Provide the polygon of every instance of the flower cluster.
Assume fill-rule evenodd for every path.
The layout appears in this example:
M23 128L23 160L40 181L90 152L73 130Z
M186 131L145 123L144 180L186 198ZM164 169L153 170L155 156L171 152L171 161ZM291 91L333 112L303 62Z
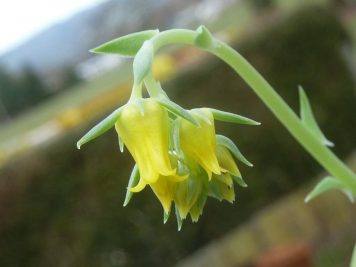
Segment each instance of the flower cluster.
M118 135L121 152L126 147L136 162L129 180L124 205L128 204L134 193L138 193L149 186L162 205L164 212L164 223L168 218L174 203L179 230L184 220L189 214L193 222L198 221L208 197L233 202L235 198L234 181L243 187L247 186L243 179L235 161L234 157L247 165L253 166L240 152L236 146L229 138L215 133L214 120L251 125L259 125L255 121L239 115L208 108L202 108L186 110L170 100L152 74L152 65L154 50L154 42L150 40L157 35L157 31L146 31L114 40L98 48L95 52L115 52L119 49L123 55L134 56L133 68L134 72L134 83L131 97L125 105L117 109L80 139L77 144L78 148L93 139L115 126ZM142 98L142 87L144 83L150 97Z
M212 197L230 202L234 202L235 196L233 180L242 186L246 186L234 159L233 155L248 165L252 166L242 155L229 138L215 134L214 118L221 120L249 124L253 125L258 123L241 116L208 108L193 109L189 111L184 110L164 96L145 98L140 97L132 99L111 116L115 115L114 124L121 146L125 145L135 161L136 165L129 181L128 190L124 205L127 205L133 193L141 192L145 187L150 187L162 205L166 222L174 202L179 227L188 214L195 223L202 213L207 197ZM181 110L173 113L169 105ZM79 141L79 145L86 143L85 136ZM109 115L108 120L112 120Z

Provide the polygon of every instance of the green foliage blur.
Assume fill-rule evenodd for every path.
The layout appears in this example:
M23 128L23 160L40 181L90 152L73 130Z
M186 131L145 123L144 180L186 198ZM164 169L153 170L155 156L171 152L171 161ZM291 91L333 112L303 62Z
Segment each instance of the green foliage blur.
M232 138L255 167L251 169L240 164L242 173L249 187L245 189L237 188L237 201L233 205L212 200L208 201L202 217L196 225L186 221L181 232L177 232L177 227L172 217L164 226L162 208L148 188L133 198L127 208L122 207L129 175L134 163L127 152L120 154L114 130L77 151L75 147L76 140L87 130L88 126L79 128L61 140L26 155L0 170L0 266L150 266L171 266L209 241L222 235L240 223L247 220L253 213L283 195L310 181L321 169L290 136L238 76L227 66L210 56L196 69L191 69L164 85L169 96L184 107L207 106L247 115L263 123L258 127L248 127L217 123L218 131ZM308 9L300 11L289 19L266 31L259 37L237 45L237 49L246 57L294 108L298 109L297 85L301 84L305 88L321 127L327 137L336 143L335 152L342 157L346 157L354 145L355 130L354 83L341 49L348 39L337 17L326 9Z

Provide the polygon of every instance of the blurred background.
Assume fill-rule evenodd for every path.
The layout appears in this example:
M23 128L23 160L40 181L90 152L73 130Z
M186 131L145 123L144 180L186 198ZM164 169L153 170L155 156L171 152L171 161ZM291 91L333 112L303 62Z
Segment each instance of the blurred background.
M263 122L259 128L217 123L217 131L233 139L248 159L254 163L254 168L240 167L249 188L236 188L237 201L233 204L210 199L199 222L194 224L187 220L179 233L173 216L164 226L162 208L148 188L134 197L127 208L122 207L129 175L134 163L128 152L120 154L114 129L78 151L74 144L84 133L112 110L126 101L131 87L131 60L109 55L91 55L88 50L106 41L135 31L158 28L162 31L173 27L194 29L203 23L219 38L228 42L250 61L294 109L298 109L297 86L302 85L308 94L318 121L326 136L337 145L332 149L356 171L356 3L351 0L108 0L67 1L31 1L27 4L16 1L1 2L0 69L0 266L114 266L204 266L309 267L348 266L356 236L356 208L339 192L330 192L307 204L302 201L308 192L324 174L322 169L287 132L239 77L219 60L190 47L171 47L159 53L154 62L155 76L162 81L169 96L185 108L208 106L241 114Z

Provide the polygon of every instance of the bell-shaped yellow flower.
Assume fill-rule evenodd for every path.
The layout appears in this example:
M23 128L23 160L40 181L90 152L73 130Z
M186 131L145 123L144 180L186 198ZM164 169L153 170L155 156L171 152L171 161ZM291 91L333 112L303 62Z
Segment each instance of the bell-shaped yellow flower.
M141 191L147 184L156 183L160 176L167 176L176 175L176 170L171 165L169 158L169 120L167 112L164 108L153 99L140 99L127 104L123 109L115 126L117 132L136 162L140 173L140 179L138 185L130 189L133 192Z
M210 180L212 173L217 174L221 174L221 169L218 162L216 155L216 139L215 134L214 119L212 113L208 109L202 108L200 109L194 109L190 111L197 121L199 122L200 126L196 126L189 122L185 120L181 120L180 125L180 129L179 133L180 137L180 144L182 149L188 160L192 160L197 162L205 170Z

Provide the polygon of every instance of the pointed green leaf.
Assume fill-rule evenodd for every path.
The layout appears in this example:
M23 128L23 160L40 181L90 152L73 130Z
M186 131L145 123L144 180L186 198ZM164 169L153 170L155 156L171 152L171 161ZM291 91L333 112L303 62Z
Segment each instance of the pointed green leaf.
M198 27L196 31L196 36L194 42L196 46L203 49L207 49L211 48L214 44L214 38L208 29L203 25L202 25Z
M229 149L234 156L236 158L248 166L251 167L254 165L248 161L243 155L237 147L233 142L232 140L225 136L221 135L216 135L216 140L218 145L221 145Z
M122 107L120 107L120 108L111 113L111 114L95 126L80 139L77 143L77 147L79 150L81 146L86 143L96 138L104 133L114 126L120 115L120 114Z
M132 193L129 189L134 187L138 184L140 176L138 168L136 164L135 165L131 173L128 184L127 189L127 190L123 206L127 206L131 199L133 195L133 191Z
M122 56L134 57L139 50L142 46L145 41L150 39L154 36L160 32L157 30L148 30L134 33L124 36L118 38L105 43L89 51L95 53L101 53L118 54Z
M159 104L178 117L181 117L194 124L194 125L199 126L199 124L193 116L186 110L177 104L173 102L168 99L161 97L157 97L159 98L154 98Z
M233 180L239 185L242 187L248 187L247 183L244 181L242 177L234 176L232 176Z
M215 120L226 122L239 124L256 125L260 125L261 123L248 118L243 116L232 113L222 111L215 109L209 108L213 115Z
M149 41L145 41L140 49L137 53L134 59L133 64L134 82L134 86L140 86L140 85L147 74L150 72L153 60L154 52L152 42L148 40Z
M180 216L179 211L176 205L175 209L176 217L177 221L178 231L180 231L182 227L183 221L181 217Z
M314 134L324 145L329 146L334 146L334 144L325 137L320 128L316 120L312 111L310 103L305 92L301 86L299 86L300 109L300 114L302 123L306 126L307 126L309 130L311 130Z
M339 180L333 177L328 176L319 182L310 193L306 196L305 201L306 202L308 202L321 194L330 190L335 189L340 190L348 196L352 196L346 186Z

